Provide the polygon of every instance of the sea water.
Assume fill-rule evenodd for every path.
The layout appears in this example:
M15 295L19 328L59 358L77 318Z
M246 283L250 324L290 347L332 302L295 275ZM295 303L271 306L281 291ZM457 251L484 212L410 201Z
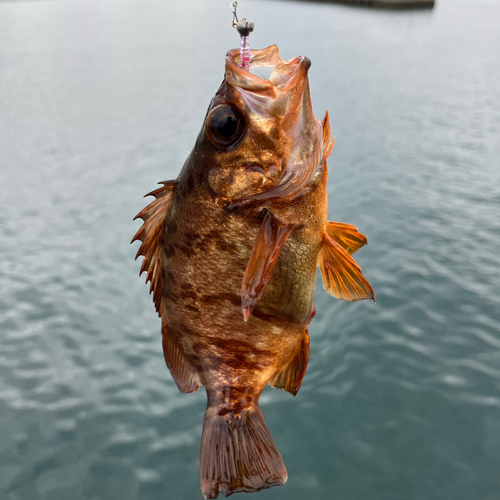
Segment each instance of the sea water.
M328 108L336 144L329 161L329 218L358 225L370 243L355 255L376 293L377 302L339 302L326 294L318 280L309 367L298 397L269 388L262 395L262 410L290 474L286 486L258 493L254 498L292 500L499 500L500 486L500 4L493 0L438 0L434 10L391 12L324 4L257 0L240 2L238 14L256 21L250 42L255 49L277 43L284 59L303 54L311 58L310 83L315 114L320 120ZM128 244L141 223L131 218L149 202L141 198L159 182L176 177L193 145L211 98L223 78L225 52L239 44L227 0L182 2L160 0L0 2L0 498L7 500L199 500L199 446L206 394L180 395L163 361L159 320L134 258L139 244Z

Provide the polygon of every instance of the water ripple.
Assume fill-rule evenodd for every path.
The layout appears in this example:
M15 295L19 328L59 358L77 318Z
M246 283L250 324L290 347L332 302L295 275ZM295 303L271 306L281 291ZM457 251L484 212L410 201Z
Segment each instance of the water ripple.
M498 415L500 379L500 218L500 119L498 6L486 0L471 3L441 0L434 11L394 13L299 2L284 4L257 0L247 6L253 19L278 19L268 43L278 43L286 58L303 52L312 59L311 94L318 117L328 107L337 143L329 161L329 206L331 219L355 223L371 242L355 255L377 294L377 304L339 302L326 295L318 279L317 316L310 326L311 356L303 386L297 397L267 388L261 398L264 415L288 466L289 482L284 488L260 492L258 498L412 500L423 499L496 500L500 489L500 419ZM211 96L220 83L222 58L229 41L217 8L197 0L186 5L178 2L0 2L0 131L3 137L0 221L0 407L0 497L11 500L199 498L199 445L206 394L180 394L166 368L161 349L160 325L146 288L137 277L139 267L129 242L138 224L130 219L145 205L142 196L163 179L175 178L194 141Z

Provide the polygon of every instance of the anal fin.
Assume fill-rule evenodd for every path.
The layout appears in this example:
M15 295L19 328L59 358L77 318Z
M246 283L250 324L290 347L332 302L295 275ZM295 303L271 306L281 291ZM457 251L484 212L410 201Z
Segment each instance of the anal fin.
M375 301L374 293L372 288L361 272L361 268L346 250L329 236L324 234L321 248L319 254L319 264L323 279L323 283L325 290L336 298L348 301L354 301L366 299L371 299Z
M292 359L281 371L276 374L270 383L272 386L278 389L283 389L295 396L298 392L301 386L303 378L306 372L309 356L309 348L310 342L307 329L297 347L297 349Z
M163 348L165 361L180 392L185 393L191 393L196 391L201 385L198 373L186 357L177 341L171 337L168 333L166 324L163 321L162 328Z

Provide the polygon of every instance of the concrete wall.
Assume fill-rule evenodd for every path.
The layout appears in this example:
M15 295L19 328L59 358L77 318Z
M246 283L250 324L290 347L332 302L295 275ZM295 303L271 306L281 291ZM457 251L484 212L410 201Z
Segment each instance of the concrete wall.
M311 0L327 3L338 3L380 8L404 9L417 8L432 8L435 4L435 0Z

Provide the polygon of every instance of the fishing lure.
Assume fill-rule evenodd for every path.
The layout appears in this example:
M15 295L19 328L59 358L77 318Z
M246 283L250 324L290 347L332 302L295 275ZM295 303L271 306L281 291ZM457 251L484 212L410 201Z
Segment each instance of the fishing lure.
M233 21L232 26L237 30L240 35L240 62L239 66L245 71L249 71L251 62L251 53L249 36L251 32L253 32L255 26L253 20L244 18L238 20L236 9L238 4L235 0L231 5L233 9Z

